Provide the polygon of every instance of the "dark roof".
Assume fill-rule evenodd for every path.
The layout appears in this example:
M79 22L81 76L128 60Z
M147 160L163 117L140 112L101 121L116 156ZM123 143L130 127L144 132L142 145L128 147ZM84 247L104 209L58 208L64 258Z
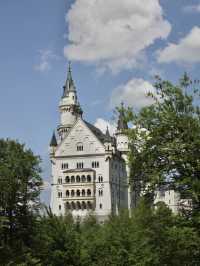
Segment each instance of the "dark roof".
M128 129L128 126L125 118L124 107L123 102L121 105L121 109L119 111L119 116L117 128L120 132L120 130L124 130Z
M57 146L57 142L55 134L55 133L54 131L51 139L50 146L55 147Z
M64 89L62 98L63 97L64 99L64 97L68 97L67 96L70 90L71 91L76 91L76 90L72 76L71 65L69 62L68 70L67 79L65 85L63 87Z
M102 133L102 131L93 125L86 121L84 121L89 128L97 138L98 138L100 142L104 143L109 140L107 138L107 137L106 135ZM112 139L110 136L110 141L111 143Z

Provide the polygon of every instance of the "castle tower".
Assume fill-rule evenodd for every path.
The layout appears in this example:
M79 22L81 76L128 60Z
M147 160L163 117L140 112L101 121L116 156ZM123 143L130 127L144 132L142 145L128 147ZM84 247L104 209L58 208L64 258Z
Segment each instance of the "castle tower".
M71 66L69 62L69 64L67 78L65 85L63 87L63 94L59 104L60 118L60 124L58 128L58 134L60 138L60 140L62 140L67 131L71 128L77 119L78 117L82 116L82 110L78 101L76 89L72 76Z
M123 153L123 154L127 154L128 150L128 138L124 131L128 129L128 127L127 123L125 119L124 105L125 104L121 103L121 108L119 112L119 116L117 126L117 130L115 134L116 136L117 145L117 149Z

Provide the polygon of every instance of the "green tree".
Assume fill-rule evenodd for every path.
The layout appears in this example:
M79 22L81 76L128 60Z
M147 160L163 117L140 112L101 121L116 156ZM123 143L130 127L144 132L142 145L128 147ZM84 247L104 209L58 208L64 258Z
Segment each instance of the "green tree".
M127 111L127 119L135 125L135 128L128 131L129 138L131 143L131 151L129 155L131 169L133 169L132 174L132 185L140 184L141 189L147 188L147 183L150 192L154 191L155 187L158 187L166 182L170 184L173 188L181 193L183 198L190 198L193 202L193 211L200 211L200 120L199 97L199 91L197 88L197 82L192 82L189 77L185 74L178 85L174 85L168 81L162 81L158 76L155 84L156 94L149 94L148 97L152 97L155 102L150 106L141 109L139 113L135 113L129 108ZM144 128L147 130L142 130Z
M1 256L2 259L12 260L12 256L19 259L22 254L23 247L30 247L34 225L36 219L35 215L39 209L40 203L39 201L40 189L42 182L40 175L40 159L32 153L32 151L25 148L25 146L17 142L18 141L0 139L0 209L1 221L4 220L4 224L3 229L1 226L1 239L3 239L2 243Z
M33 255L40 260L41 265L58 266L77 266L81 265L80 262L80 244L79 222L74 221L71 215L62 216L58 217L52 214L51 210L47 210L47 214L39 220L37 233L33 244L34 248Z

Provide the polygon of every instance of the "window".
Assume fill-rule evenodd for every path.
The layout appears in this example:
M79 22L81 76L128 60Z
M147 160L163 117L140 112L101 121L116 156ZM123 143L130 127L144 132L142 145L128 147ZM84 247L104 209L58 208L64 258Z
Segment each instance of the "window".
M85 175L82 175L81 178L81 182L83 182L83 184L86 180L86 179Z
M83 145L79 144L78 146L77 144L77 151L83 151Z
M61 205L59 205L59 210L61 210Z
M69 197L70 195L69 191L67 189L66 193L66 197Z
M58 178L58 184L62 184L62 178Z
M86 209L87 207L85 202L82 202L82 209Z
M71 209L71 206L69 202L67 202L66 205L66 209Z
M79 209L80 211L81 207L81 203L79 202L77 202L77 209Z
M99 205L100 210L101 209L103 208L103 207L101 203Z
M73 176L71 176L71 183L75 183L75 177Z
M103 190L99 190L99 195L100 197L103 196Z
M66 176L65 181L67 183L71 182L70 181L70 180L69 176Z
M62 198L62 192L58 192L58 197L61 198Z
M99 162L97 161L93 162L92 163L92 168L99 168Z
M80 179L81 180L79 175L77 175L76 178L76 182L79 183L80 183Z
M64 169L68 169L68 163L62 163L61 167L64 171Z
M87 207L88 209L92 209L92 203L88 201L87 203Z
M87 175L87 182L91 182L91 176L89 175Z
M91 196L91 190L89 188L87 191L87 196Z
M76 194L79 198L80 196L80 190L77 190Z
M82 195L84 198L85 194L85 190L82 190Z
M100 175L98 179L99 183L103 182L103 177L101 176Z
M75 195L75 193L73 189L71 192L71 197L74 197Z
M83 162L79 162L78 164L77 162L77 169L82 169L84 166Z

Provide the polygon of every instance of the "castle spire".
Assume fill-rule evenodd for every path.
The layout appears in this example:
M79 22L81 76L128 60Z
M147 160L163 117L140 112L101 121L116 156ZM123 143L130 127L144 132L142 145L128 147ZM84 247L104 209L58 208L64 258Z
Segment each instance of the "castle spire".
M57 146L57 142L55 134L55 133L54 131L51 139L50 146L51 147L56 147Z
M128 129L128 127L127 123L125 119L124 107L124 103L122 101L121 106L119 113L119 116L117 128L118 131L124 130Z
M68 96L68 94L70 91L75 92L76 92L76 88L74 84L73 78L72 77L71 62L69 62L68 66L68 70L67 79L65 85L63 87L64 91L63 92L63 96L62 96L63 98Z

